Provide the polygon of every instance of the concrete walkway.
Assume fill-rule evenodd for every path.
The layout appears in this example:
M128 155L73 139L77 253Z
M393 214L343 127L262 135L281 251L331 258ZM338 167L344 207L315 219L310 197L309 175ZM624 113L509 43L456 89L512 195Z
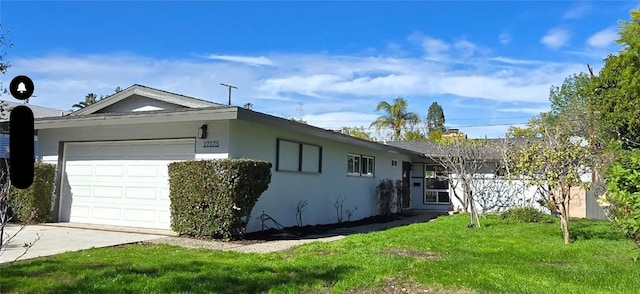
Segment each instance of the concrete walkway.
M8 245L6 249L0 253L0 263L10 262L15 260L25 252L23 245L26 243L30 243L39 238L33 245L19 260L27 259L58 254L66 252L87 249L94 247L105 247L138 242L161 238L161 235L117 232L109 231L52 226L48 225L30 225L24 227ZM5 236L12 236L20 229L20 225L9 224L5 229Z

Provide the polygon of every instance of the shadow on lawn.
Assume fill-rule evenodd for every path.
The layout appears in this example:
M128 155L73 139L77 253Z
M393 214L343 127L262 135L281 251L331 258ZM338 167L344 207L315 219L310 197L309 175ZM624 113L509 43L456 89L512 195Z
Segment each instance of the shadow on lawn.
M572 220L569 225L570 237L572 241L581 240L599 239L614 240L623 240L625 239L624 235L614 230L607 221L602 221L598 222L590 221L589 222L583 221L576 221Z
M283 291L299 291L314 285L332 285L359 269L351 266L316 264L275 266L241 263L209 261L191 261L167 263L152 266L148 265L144 266L130 265L126 263L96 265L83 262L76 265L77 269L61 269L58 260L39 260L37 265L42 271L42 279L53 272L65 272L54 274L56 282L45 289L37 289L36 292L57 293L140 293L146 292L163 293L185 292L206 293L253 293L264 292L274 288L287 286ZM32 262L3 269L3 276L8 277L33 277ZM2 286L2 292L20 291L20 284L7 283Z

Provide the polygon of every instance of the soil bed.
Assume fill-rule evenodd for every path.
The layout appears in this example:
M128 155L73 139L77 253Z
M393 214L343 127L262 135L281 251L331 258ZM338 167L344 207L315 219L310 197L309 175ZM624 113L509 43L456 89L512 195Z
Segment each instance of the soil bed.
M361 226L375 224L386 223L412 216L412 214L404 213L385 216L374 216L358 220L332 224L299 226L287 227L280 229L270 229L256 232L246 233L242 240L264 240L268 241L277 240L285 240L298 239L310 236L315 236L327 234L334 230Z

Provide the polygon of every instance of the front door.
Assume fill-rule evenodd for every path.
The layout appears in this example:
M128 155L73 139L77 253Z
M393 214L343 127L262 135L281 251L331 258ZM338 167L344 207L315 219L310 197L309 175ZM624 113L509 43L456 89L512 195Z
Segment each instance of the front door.
M410 162L403 161L402 170L402 208L405 209L410 208L411 189L410 185L411 185L410 181L411 177L411 166L412 166Z

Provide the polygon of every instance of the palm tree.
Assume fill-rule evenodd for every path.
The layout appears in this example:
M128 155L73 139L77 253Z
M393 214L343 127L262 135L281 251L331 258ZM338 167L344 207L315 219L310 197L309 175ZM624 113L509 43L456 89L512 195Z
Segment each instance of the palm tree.
M376 112L383 111L384 115L378 117L375 121L371 123L370 127L374 127L378 133L381 129L390 128L393 130L393 140L400 140L402 131L408 123L413 124L419 123L421 121L417 113L407 111L408 105L407 101L403 98L399 97L393 100L393 104L389 104L388 102L384 101L379 102L375 110Z
M75 104L71 107L81 109L86 107L99 101L99 99L96 94L92 93L90 93L85 96L85 100Z

